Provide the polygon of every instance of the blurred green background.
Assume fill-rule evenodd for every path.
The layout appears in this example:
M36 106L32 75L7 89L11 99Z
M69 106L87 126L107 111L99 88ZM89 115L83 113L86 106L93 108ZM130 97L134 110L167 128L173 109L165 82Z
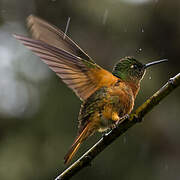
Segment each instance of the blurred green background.
M0 0L0 180L48 180L53 179L64 169L63 158L75 138L78 124L77 119L81 101L69 90L52 71L27 49L12 37L12 33L28 35L25 21L28 15L34 14L54 24L65 31L67 19L71 18L68 35L84 49L99 64L111 71L114 63L122 57L130 55L145 63L163 58L168 58L169 62L149 69L141 85L141 90L136 101L136 107L142 103L155 92L171 77L177 74L180 69L180 1L162 0L89 0L84 1L78 0ZM179 116L180 104L180 91L178 89L165 99L145 117L145 121L135 126L98 156L93 162L91 167L82 170L72 179L92 179L151 180L175 180L180 178L180 120ZM84 143L74 160L78 157L97 141L102 135L97 134Z

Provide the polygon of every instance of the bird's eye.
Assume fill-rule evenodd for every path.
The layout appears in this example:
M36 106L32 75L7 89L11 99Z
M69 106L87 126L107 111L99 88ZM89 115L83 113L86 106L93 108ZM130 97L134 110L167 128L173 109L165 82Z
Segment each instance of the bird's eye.
M135 64L133 65L131 65L130 68L133 69L137 69L139 67Z

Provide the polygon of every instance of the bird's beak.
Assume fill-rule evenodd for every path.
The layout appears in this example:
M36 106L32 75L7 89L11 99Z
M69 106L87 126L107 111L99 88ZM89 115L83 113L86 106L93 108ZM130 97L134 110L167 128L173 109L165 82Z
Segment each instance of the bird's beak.
M153 65L158 64L165 62L169 61L167 60L169 59L163 59L161 60L155 61L145 64L144 67L145 69Z

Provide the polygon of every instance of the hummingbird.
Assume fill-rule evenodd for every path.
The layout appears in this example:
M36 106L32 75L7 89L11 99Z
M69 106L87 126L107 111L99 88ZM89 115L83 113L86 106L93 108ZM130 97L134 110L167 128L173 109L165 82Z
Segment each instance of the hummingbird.
M130 56L122 58L116 63L112 71L112 73L104 69L100 66L89 56L73 41L62 31L53 25L40 18L33 15L30 15L27 19L27 25L29 28L33 38L29 38L21 35L14 34L14 37L17 39L34 53L56 73L68 87L72 89L82 102L78 119L79 123L77 136L74 141L71 147L65 156L64 161L65 165L69 163L81 145L85 140L96 132L104 132L112 128L116 124L121 122L124 116L128 115L132 111L136 97L140 89L140 83L146 71L150 66L165 62L168 60L164 59L144 64Z

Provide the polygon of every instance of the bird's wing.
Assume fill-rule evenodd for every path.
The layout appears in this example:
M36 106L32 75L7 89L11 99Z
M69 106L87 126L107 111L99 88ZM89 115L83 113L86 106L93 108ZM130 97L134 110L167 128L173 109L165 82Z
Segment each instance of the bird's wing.
M74 55L62 49L57 48L44 42L37 40L32 39L24 36L19 35L15 35L13 36L17 39L36 54L36 55L40 57L42 61L46 63L68 86L72 89L81 100L85 100L90 96L98 89L104 86L110 86L116 83L117 82L118 78L114 76L109 72L105 70L99 66L95 63L85 60L80 57Z
M93 62L93 61L78 45L74 42L63 32L59 29L53 25L49 23L44 20L33 15L30 15L27 19L27 25L29 28L32 35L32 38L38 40L42 41L57 48L62 49L70 53L89 61Z

